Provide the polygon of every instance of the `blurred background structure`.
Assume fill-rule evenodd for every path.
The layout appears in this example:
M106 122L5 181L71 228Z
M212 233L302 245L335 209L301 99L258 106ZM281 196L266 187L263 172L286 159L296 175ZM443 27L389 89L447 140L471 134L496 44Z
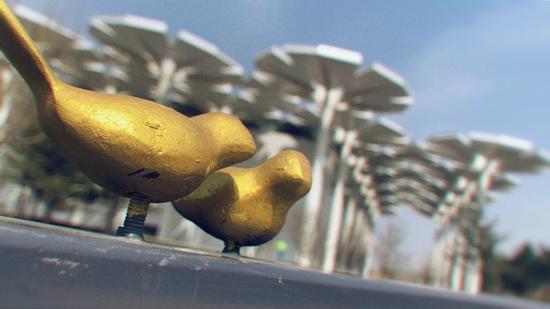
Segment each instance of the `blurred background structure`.
M65 81L84 88L147 98L191 116L210 111L221 111L237 115L252 132L258 144L258 153L243 166L254 166L284 149L298 149L312 160L314 181L310 194L292 208L284 229L276 239L261 247L243 249L243 255L292 263L330 273L339 272L370 278L384 278L404 280L473 293L488 291L543 298L550 294L550 247L525 245L512 256L499 255L495 250L501 237L495 230L497 223L487 220L486 206L497 198L493 192L509 190L520 184L512 174L530 174L546 170L550 164L550 157L529 141L504 135L473 132L430 136L424 140L412 137L398 122L402 118L391 115L414 109L412 92L404 78L379 62L365 62L363 53L326 44L310 45L278 44L256 55L253 66L240 64L212 43L188 31L171 29L164 21L131 15L92 17L89 24L89 33L78 34L58 21L21 5L14 5L15 11L54 69ZM35 118L31 93L7 62L2 59L0 67L1 194L0 214L25 218L113 234L123 217L125 201L93 184L49 145ZM155 241L210 250L221 248L220 243L181 217L167 204L152 207L146 223L148 236ZM384 221L406 207L429 219L414 223L435 226L429 261L421 268L406 263L407 253L403 251L404 229Z

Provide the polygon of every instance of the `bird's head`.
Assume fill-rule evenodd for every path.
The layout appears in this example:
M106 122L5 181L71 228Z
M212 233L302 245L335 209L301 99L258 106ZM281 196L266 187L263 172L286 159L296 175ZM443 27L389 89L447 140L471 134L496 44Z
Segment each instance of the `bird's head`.
M210 171L226 167L246 160L253 156L256 151L256 146L253 138L248 130L238 118L224 113L208 113L191 118L197 125L201 126L208 135L205 139L204 143L211 143L216 150L216 158L212 163L210 167Z
M311 167L309 161L302 153L292 150L285 150L267 162L262 169L269 177L270 181L281 196L294 202L309 192L312 181L312 176Z

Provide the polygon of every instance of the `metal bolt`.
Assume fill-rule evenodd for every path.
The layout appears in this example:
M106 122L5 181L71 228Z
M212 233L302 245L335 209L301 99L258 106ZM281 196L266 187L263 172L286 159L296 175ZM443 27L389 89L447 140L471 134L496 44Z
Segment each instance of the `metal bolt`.
M224 242L224 248L222 252L222 253L226 253L240 255L240 250L241 246L236 244L234 241L229 240Z
M129 238L143 240L143 234L144 224L150 202L148 201L132 198L130 198L125 219L123 225L118 228L117 232L117 236L123 236Z

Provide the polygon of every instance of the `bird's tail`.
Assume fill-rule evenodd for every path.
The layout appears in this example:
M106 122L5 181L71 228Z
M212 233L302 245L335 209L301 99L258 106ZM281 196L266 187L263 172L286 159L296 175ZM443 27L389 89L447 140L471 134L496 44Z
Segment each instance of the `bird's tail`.
M44 59L38 51L31 39L4 0L0 0L0 49L30 87L37 100L43 102L45 98L53 93L53 83L55 79L51 70Z

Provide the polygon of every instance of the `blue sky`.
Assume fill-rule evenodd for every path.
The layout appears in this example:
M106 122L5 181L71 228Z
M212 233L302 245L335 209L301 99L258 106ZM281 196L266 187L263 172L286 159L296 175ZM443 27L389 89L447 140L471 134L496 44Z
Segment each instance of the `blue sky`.
M403 0L357 1L255 0L211 0L191 1L165 0L99 0L91 1L59 0L22 0L18 2L56 17L62 23L85 34L89 15L117 15L130 13L166 21L173 34L180 29L186 29L214 43L248 69L252 67L254 56L273 45L291 43L319 44L324 43L359 51L364 55L365 62L380 61L405 77L416 99L416 104L402 115L393 118L406 128L413 138L423 139L432 134L477 131L507 134L532 140L540 149L550 149L550 106L546 92L550 89L550 1L540 0ZM510 193L499 194L496 202L487 206L488 218L497 220L497 230L508 237L499 248L507 253L524 241L550 245L550 192L550 173L521 177L521 186ZM429 255L431 229L427 221L403 209L403 215L394 219L407 227L407 250Z

